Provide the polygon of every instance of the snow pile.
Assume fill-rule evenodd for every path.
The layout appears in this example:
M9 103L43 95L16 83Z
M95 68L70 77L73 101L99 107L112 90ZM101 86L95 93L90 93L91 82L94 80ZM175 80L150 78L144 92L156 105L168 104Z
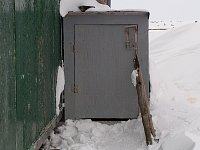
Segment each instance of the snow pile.
M157 135L159 139L159 143L155 143L151 146L147 147L145 145L145 140L143 128L140 118L136 120L131 120L113 125L108 125L102 124L88 120L73 121L67 120L65 125L59 128L61 134L52 134L52 146L59 147L63 150L142 150L200 150L200 80L200 36L200 23L194 23L171 29L164 31L159 31L163 33L158 33L158 31L150 31L150 78L152 87L151 90L151 112L153 116L154 125L157 131Z
M52 148L59 148L63 150L118 150L132 150L136 149L140 146L140 150L145 149L146 149L145 142L143 142L145 139L143 130L141 120L131 120L117 124L111 125L102 124L97 122L93 122L90 120L81 120L77 121L67 120L65 124L65 125L62 126L58 128L59 134L56 134L52 133L51 138L52 136L52 140L51 144Z
M56 93L56 114L59 115L60 109L59 108L60 100L60 96L62 92L64 89L65 81L64 70L62 69L65 69L59 66L58 69L57 78Z
M95 8L91 8L86 11L110 11L111 9L108 5L104 5L99 3L95 0L61 0L60 3L60 14L63 18L64 17L66 16L68 12L72 11L77 12L75 11L80 11L78 7L81 6L95 6Z

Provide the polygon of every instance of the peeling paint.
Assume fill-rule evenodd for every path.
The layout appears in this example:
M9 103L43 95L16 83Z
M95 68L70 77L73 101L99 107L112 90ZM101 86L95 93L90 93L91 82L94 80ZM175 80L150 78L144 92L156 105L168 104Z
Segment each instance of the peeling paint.
M21 150L30 148L31 144L39 138L42 131L55 115L55 93L57 68L59 64L61 44L60 43L60 27L59 4L59 0L0 0L0 78L0 87L5 87L0 89L0 104L1 108L0 119L0 135L4 135L0 139L0 150Z

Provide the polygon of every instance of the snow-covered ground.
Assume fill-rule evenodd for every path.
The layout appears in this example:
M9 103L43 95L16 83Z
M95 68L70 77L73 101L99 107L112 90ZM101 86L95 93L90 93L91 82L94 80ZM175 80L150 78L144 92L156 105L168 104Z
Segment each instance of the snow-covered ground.
M156 32L150 31L150 71L152 87L151 98L151 112L153 116L154 124L156 126L160 140L159 144L155 145L152 150L157 149L157 147L165 141L169 141L172 142L167 145L173 145L178 144L181 146L179 149L184 149L184 140L181 139L182 136L178 136L178 139L176 139L176 135L184 135L191 138L195 144L194 150L200 150L200 118L197 116L200 116L200 71L200 43L199 39L200 35L200 23L191 23L193 24L188 24L171 29L160 34ZM170 140L172 138L175 137L175 139L170 141ZM182 144L178 143L182 141Z
M93 122L90 120L76 120L78 121L67 120L65 124L59 128L61 134L56 134L52 133L51 143L53 147L61 148L63 150L200 150L200 77L200 29L200 23L190 23L192 24L187 24L163 31L150 31L150 71L152 88L151 95L151 112L153 116L154 125L157 131L157 135L159 139L159 143L155 143L151 146L147 147L145 144L145 138L140 116L137 120L131 120L113 125L109 125Z

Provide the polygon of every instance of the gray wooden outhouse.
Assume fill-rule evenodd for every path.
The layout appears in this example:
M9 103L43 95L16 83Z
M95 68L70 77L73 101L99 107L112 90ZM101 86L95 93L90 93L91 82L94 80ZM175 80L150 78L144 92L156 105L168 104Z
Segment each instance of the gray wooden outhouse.
M65 113L66 119L94 118L97 119L124 119L137 118L139 112L136 89L131 82L131 74L134 68L133 58L135 49L138 49L142 69L146 86L147 93L148 93L149 83L149 69L148 32L149 12L143 11L113 11L109 12L70 12L64 19L64 59L65 77L66 81L65 86Z

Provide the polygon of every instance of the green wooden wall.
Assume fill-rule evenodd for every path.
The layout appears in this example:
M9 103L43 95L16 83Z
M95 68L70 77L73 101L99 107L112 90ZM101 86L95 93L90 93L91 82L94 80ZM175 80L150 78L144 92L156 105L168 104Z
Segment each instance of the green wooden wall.
M14 5L12 1L13 0L0 0L0 108L0 150L10 150L15 149L16 141L15 137L16 133L16 128L15 130L16 124L16 82L15 78L16 76L15 71L16 73L15 66L15 44L14 23Z
M26 150L39 138L43 130L46 126L55 116L55 91L57 70L60 60L61 41L59 7L59 0L0 0L0 104L1 108L0 115L0 150Z

